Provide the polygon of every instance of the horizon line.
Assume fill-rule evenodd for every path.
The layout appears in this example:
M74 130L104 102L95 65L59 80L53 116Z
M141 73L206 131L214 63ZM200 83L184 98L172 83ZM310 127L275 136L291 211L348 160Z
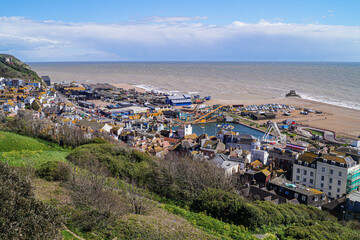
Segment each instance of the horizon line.
M35 63L88 63L156 63L183 63L181 62L187 63L185 62L192 63L206 63L204 62L213 63L227 62L230 63L250 62L265 63L360 63L360 61L340 61L336 60L332 61L326 60L129 60L107 61L100 61L90 60L86 61L80 60L82 61L23 61L30 64Z

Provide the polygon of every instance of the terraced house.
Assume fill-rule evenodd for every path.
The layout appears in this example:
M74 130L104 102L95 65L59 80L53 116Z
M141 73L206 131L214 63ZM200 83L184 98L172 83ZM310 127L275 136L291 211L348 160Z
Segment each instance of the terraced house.
M302 155L294 162L293 171L293 181L316 189L325 192L329 198L338 198L357 189L360 184L360 165L355 162L350 156L338 155L334 153L319 155L311 152L307 152Z

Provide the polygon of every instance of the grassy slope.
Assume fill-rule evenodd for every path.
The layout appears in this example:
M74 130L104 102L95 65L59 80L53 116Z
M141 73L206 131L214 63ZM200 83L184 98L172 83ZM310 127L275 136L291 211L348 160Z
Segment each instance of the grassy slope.
M116 222L104 229L99 229L89 232L83 232L73 226L71 222L66 222L67 227L72 231L62 230L63 239L78 239L73 233L84 239L107 239L108 234L119 239L230 239L255 239L254 232L249 231L244 227L226 223L201 213L195 213L177 206L159 203L151 212L146 215L141 215L127 214L120 216ZM44 141L6 132L0 132L0 142L1 156L5 155L11 166L30 166L25 164L25 159L29 159L33 167L37 167L46 161L57 160L67 161L65 157L69 154L67 151L51 143ZM62 209L65 217L74 209L72 205L71 198L66 189L58 182L49 182L43 179L33 178L33 184L36 198ZM330 222L327 227L326 222L320 225L315 223L315 225L295 228L282 226L267 229L263 232L274 233L281 233L281 239L287 239L287 233L300 238L316 234L323 228L329 228L336 227L338 232L342 232L344 239L358 239L358 232L347 228L343 231L344 228L337 223ZM266 239L276 239L275 235L269 234Z
M202 230L201 226L188 219L185 219L177 214L172 214L163 207L156 207L150 214L142 215L127 214L121 217L112 232L118 236L118 239L141 239L144 237L152 238L179 239L228 239L227 237L217 233L213 234L207 230ZM51 143L42 140L24 136L9 132L4 132L0 131L0 161L6 159L11 166L20 167L25 167L30 166L37 168L42 164L48 161L57 160L67 162L66 158L68 151ZM71 199L69 195L59 182L51 182L38 178L34 178L33 184L36 197L41 200L57 207L71 206ZM70 224L69 228L78 235L86 239L100 239L101 232L94 232L84 233L71 227ZM66 230L62 230L63 239L78 239Z
M32 81L37 81L41 82L42 81L40 77L38 76L36 72L32 71L30 67L26 64L22 62L18 59L13 56L6 54L0 54L0 77L11 78L18 78L27 81L27 82ZM11 57L13 61L14 64L10 64L3 59L6 57Z
M0 131L0 160L9 162L8 163L12 166L18 167L31 166L36 169L42 164L48 161L52 161L57 160L67 162L66 157L68 155L68 151L56 145L42 140L24 136L9 132L4 132Z
M215 232L213 233L210 232L198 227L194 222L180 216L171 213L159 205L153 209L150 213L144 215L126 214L118 218L118 221L107 229L96 230L89 232L83 232L72 226L72 222L67 222L67 227L74 233L84 239L102 239L106 238L107 233L111 232L113 236L111 239L115 237L118 239L230 239ZM36 198L63 209L72 208L70 195L62 185L58 182L49 182L43 179L35 178L33 181L34 189ZM63 239L78 239L74 235L64 229L62 232Z

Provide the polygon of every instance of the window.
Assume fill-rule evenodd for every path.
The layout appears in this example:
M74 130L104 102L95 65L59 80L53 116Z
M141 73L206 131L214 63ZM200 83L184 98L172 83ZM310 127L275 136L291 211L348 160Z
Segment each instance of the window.
M297 173L300 173L300 169L298 167L297 169Z
M322 182L320 186L321 186L322 189L324 186L324 184Z
M313 201L318 201L319 200L318 197L313 197Z
M311 167L314 168L315 168L315 164L311 164Z
M340 163L340 166L343 167L344 167L344 163Z
M306 178L304 176L303 181L304 182L306 182Z
M313 179L308 180L310 181L310 184L313 184Z
M300 176L297 175L296 178L297 182L298 180L299 182Z
M329 190L332 190L332 186L329 186Z
M337 193L340 193L340 188L337 188Z
M329 179L329 183L332 183L332 180L334 179L330 178Z
M331 165L335 165L335 161L333 161L332 160Z
M321 176L321 181L324 181L325 177L323 176Z
M311 178L312 177L314 176L314 172L311 171L310 174Z
M299 194L297 193L295 193L294 196L296 198L298 198Z
M342 172L340 170L338 175L341 177L342 176Z
M302 161L297 161L299 162L297 163L301 165L302 163Z
M302 201L306 201L306 196L302 196Z
M325 168L323 166L322 168L322 172L325 172Z
M337 198L340 198L340 195L337 195Z
M307 170L303 170L303 175L307 175Z
M338 180L338 186L341 186L341 180Z
M331 196L331 192L328 192L328 196Z
M331 168L330 170L330 174L333 174L333 170Z

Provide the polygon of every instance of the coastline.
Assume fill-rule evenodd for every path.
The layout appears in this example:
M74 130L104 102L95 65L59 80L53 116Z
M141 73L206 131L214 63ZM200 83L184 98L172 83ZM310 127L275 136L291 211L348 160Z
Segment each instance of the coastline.
M283 116L279 113L276 121L279 122L288 119L293 119L302 124L314 127L326 129L334 131L337 135L346 137L357 138L360 136L360 110L349 108L302 98L283 98L261 99L252 97L246 100L240 99L239 100L235 95L233 100L228 100L216 98L205 103L208 105L218 104L227 105L240 104L249 105L253 105L270 103L274 103L290 105L300 109L307 108L323 112L320 114L301 115L299 110L293 111L290 117ZM116 87L127 89L135 89L140 92L146 92L148 89L139 85L124 83L109 83Z

